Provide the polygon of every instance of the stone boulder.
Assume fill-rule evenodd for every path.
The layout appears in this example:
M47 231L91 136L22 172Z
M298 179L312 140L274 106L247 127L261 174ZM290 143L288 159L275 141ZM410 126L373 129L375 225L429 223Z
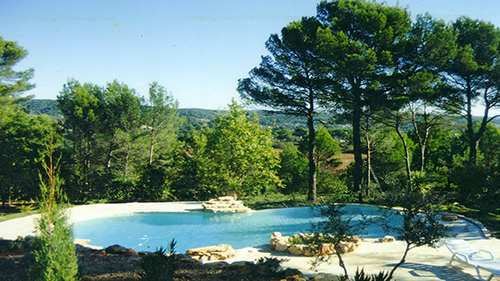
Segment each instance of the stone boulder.
M124 247L119 245L116 245L116 244L106 248L104 251L107 254L116 254L120 255L137 256L139 255L138 252L133 249Z
M386 236L385 236L382 238L380 238L380 242L383 243L391 243L396 241L395 237L388 235Z
M237 200L232 196L224 196L217 199L212 199L202 204L203 209L205 212L220 213L227 213L246 212L252 210L245 206L242 201Z
M234 257L236 255L236 251L228 244L219 244L221 245L203 247L187 250L186 254L194 258L196 258L202 261L227 260L226 259Z
M441 214L441 219L444 221L454 221L458 220L458 216L456 215L447 214L443 214L442 216Z
M307 245L301 244L294 244L290 243L290 239L296 239L300 238L305 239L310 238L311 234L299 234L291 236L284 236L279 232L273 232L271 236L270 244L272 249L280 252L284 252L300 256L319 256L330 255L335 254L337 250L342 253L346 253L354 251L361 243L361 239L356 237L352 237L349 241L343 241L336 247L332 244L324 243L320 245L316 246Z
M339 277L333 274L329 273L321 273L317 275L316 275L314 279L312 280L317 281L337 281L342 280Z

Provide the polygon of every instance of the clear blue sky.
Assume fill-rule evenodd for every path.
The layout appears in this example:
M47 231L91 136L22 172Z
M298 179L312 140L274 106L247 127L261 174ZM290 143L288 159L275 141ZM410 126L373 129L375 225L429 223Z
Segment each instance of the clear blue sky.
M298 20L303 16L315 16L318 1L310 0L162 0L149 1L125 0L0 0L0 35L3 39L16 41L30 53L16 69L34 68L36 88L28 92L39 99L55 99L69 78L74 78L79 81L103 85L116 79L134 88L142 95L147 95L149 84L155 80L167 88L182 108L222 109L234 98L240 97L236 90L238 78L247 77L249 71L260 63L260 56L267 54L264 44L271 33L279 33L282 27L294 20ZM427 12L437 18L452 21L461 15L482 19L500 26L500 0L387 0L386 3L408 8L413 17Z

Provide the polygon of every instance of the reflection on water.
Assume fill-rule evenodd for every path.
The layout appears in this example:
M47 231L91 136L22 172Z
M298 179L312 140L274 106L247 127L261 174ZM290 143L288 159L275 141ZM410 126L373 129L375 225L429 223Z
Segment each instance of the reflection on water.
M228 222L229 223L233 223L237 222L242 219L242 218L247 217L252 215L252 212L245 212L243 213L217 213L219 214L211 213L213 214L209 213L206 214L210 216L206 216L203 218L209 222L220 223Z

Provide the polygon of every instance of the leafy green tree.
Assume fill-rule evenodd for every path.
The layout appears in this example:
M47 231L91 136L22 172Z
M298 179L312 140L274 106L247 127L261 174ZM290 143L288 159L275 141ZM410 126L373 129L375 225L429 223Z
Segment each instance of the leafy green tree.
M398 207L397 211L395 214L401 218L401 224L390 228L398 233L397 239L404 241L406 244L405 250L402 257L389 273L389 277L392 278L395 272L401 265L405 263L409 251L415 248L423 246L434 246L442 239L449 236L451 233L449 229L440 222L440 217L436 206L440 206L439 201L431 196L427 196L414 192L411 191L395 194L389 198L390 207Z
M150 84L149 93L149 97L146 102L145 119L145 124L148 128L149 132L149 164L151 165L155 159L155 146L158 151L157 145L161 139L164 148L165 147L172 146L176 137L175 131L179 122L177 112L178 105L171 95L167 93L166 89L156 82Z
M307 160L295 145L289 142L283 149L280 155L280 167L278 171L278 176L283 181L284 189L285 194L292 194L298 192L303 192L307 190L307 181L308 165Z
M420 171L424 172L425 166L426 147L432 129L444 122L444 113L440 106L451 94L440 73L444 67L456 53L455 41L456 37L452 28L443 21L433 19L428 15L417 17L408 34L408 38L404 42L402 58L399 63L399 70L394 83L393 98L406 102L400 103L410 113L413 127L412 135L419 147Z
M183 117L181 123L182 123L178 130L178 140L183 143L189 146L192 146L194 141L194 133L202 130L204 126L203 122L196 118L191 116L186 116L188 117Z
M69 80L64 86L60 94L57 98L59 108L64 116L64 120L63 124L65 137L71 142L70 155L72 155L73 173L74 179L71 179L71 184L76 186L78 191L74 196L83 197L88 195L96 197L99 192L94 184L96 172L103 166L102 142L99 134L107 128L104 126L106 108L105 101L105 92L101 87L89 83L81 84L75 80Z
M318 7L318 18L325 26L318 31L319 47L322 55L329 64L331 76L334 85L330 95L331 102L347 114L352 123L353 133L354 165L353 187L358 193L358 200L363 201L362 183L363 173L363 167L361 135L361 119L367 107L378 104L386 99L387 89L390 79L386 79L397 70L398 51L411 26L410 16L406 10L396 7L390 7L374 2L369 2L357 0L341 0L330 2L321 2Z
M499 80L500 68L499 59L500 31L493 24L478 20L474 20L466 17L461 17L454 22L453 26L457 35L455 43L457 49L457 53L443 69L446 71L445 77L454 94L454 99L450 99L447 105L447 109L454 113L459 114L467 120L467 133L469 153L469 162L472 166L477 164L477 150L478 144L486 129L487 124L499 115L490 116L490 111L494 108L498 107L500 100ZM473 114L473 108L478 105L483 106L483 115L479 127L476 129L474 125Z
M429 136L427 153L428 165L428 170L431 171L443 170L446 171L450 169L453 162L453 157L458 154L462 154L464 149L463 148L460 141L457 136L459 128L449 125L442 125L435 128L434 133Z
M405 164L405 168L407 177L406 182L410 191L412 189L411 172L411 159L412 155L411 153L413 150L411 141L403 130L403 129L408 123L409 116L407 112L403 110L399 109L397 110L387 111L383 114L380 117L385 125L395 130L403 147Z
M212 189L219 194L229 191L236 191L239 195L256 194L281 185L276 171L279 163L278 154L272 149L272 132L262 129L255 117L250 120L248 114L234 100L225 115L218 115L213 122L213 126L202 131L198 138L194 152L199 161L201 177L199 184Z
M323 243L333 244L338 262L339 266L344 270L344 280L349 280L349 275L344 261L342 257L344 253L341 247L341 242L349 242L353 240L355 235L359 234L364 229L368 223L368 220L359 220L359 223L354 224L351 222L353 217L346 215L348 213L344 210L345 204L329 203L328 205L319 207L318 208L320 216L325 218L325 220L313 225L313 230L312 243L317 252L321 252ZM331 262L332 256L318 256L313 263L313 266L317 266L322 262Z
M480 142L479 141L478 147L481 153L481 163L485 168L488 172L488 174L492 175L500 172L500 152L497 147L500 147L500 129L492 124L487 124L484 135Z
M389 190L400 187L403 187L406 182L407 176L405 169L405 160L404 162L405 155L403 146L400 138L394 130L385 126L372 136L371 144L372 150L372 160L371 158L373 174L377 175L377 179L379 182L381 190Z
M20 97L23 93L35 87L36 86L28 81L33 77L33 69L21 71L15 70L15 66L23 59L27 56L28 52L20 46L14 41L8 41L0 37L0 158L1 162L0 167L0 198L4 204L12 199L28 199L35 196L38 192L34 192L34 177L27 176L28 174L32 175L38 171L36 162L40 160L40 154L35 150L43 146L36 142L39 140L33 137L39 133L40 127L43 122L41 119L31 119L23 112L19 112L19 104L30 99L32 97Z
M288 143L292 142L293 140L292 131L289 129L283 126L278 126L280 127L274 127L272 128L272 132L274 139L274 147L277 148L282 148Z
M43 116L30 116L22 111L17 111L10 117L10 121L6 123L0 131L0 198L4 204L13 200L28 200L37 198L39 195L39 187L38 174L41 170L42 153L47 149L47 145L50 132L54 130L55 123L48 118Z
M308 200L316 201L316 165L314 160L315 140L315 129L314 125L316 116L321 109L320 102L328 89L329 81L326 69L322 61L318 57L315 51L317 45L316 32L321 24L314 18L304 18L300 21L291 23L281 30L281 37L276 34L271 35L265 46L272 56L264 56L260 65L252 70L249 78L239 80L238 90L243 98L249 99L255 103L275 112L307 118L308 137L309 185Z
M456 143L462 144L453 155L452 164L449 169L449 176L452 187L456 187L458 198L461 203L470 205L482 209L487 210L496 205L498 201L500 188L499 181L499 159L498 146L500 143L500 130L492 124L488 124L482 137L478 145L477 165L470 165L467 158L464 154L466 155L468 146L467 137L465 132L454 139ZM480 121L474 124L476 130L480 125Z
M28 81L33 77L34 70L30 69L23 71L18 71L14 70L14 66L27 56L28 52L20 46L14 41L8 41L0 37L0 128L1 128L3 116L9 106L26 100L30 98L21 98L20 94L35 87L36 86Z
M317 171L321 171L320 166L322 164L329 164L329 166L335 166L338 164L334 156L339 155L340 151L339 142L335 141L326 128L322 126L318 126L317 130L315 144L316 142L315 158L315 162L317 166Z
M381 125L372 113L373 112L366 112L362 119L361 126L364 133L364 142L366 149L366 196L370 197L372 186L372 177L376 185L376 187L380 188L380 183L377 177L372 168L372 154L377 148L377 136L381 130Z
M140 180L136 192L142 193L144 188L163 189L163 184L158 187L147 187L147 183L158 182L145 179L159 169L167 169L171 159L170 154L177 144L175 132L177 124L176 104L171 96L167 95L165 89L156 83L151 86L150 98L147 104L143 104L142 99L138 97L134 89L130 88L125 84L114 81L103 87L88 83L82 84L75 80L69 80L58 97L58 105L64 117L64 134L68 141L69 155L73 156L70 162L73 166L73 170L69 176L71 186L78 187L74 189L73 199L119 197L124 199L131 194L132 188L126 192L117 192L115 187L121 184L129 187L134 184L134 180ZM147 197L153 200L159 200L156 195ZM146 164L151 166L155 163L155 167L144 168Z
M169 171L168 166L153 161L152 165L143 166L141 171L139 173L139 177L131 193L131 197L126 199L131 199L141 201L162 201L176 199L173 194L171 182L169 178Z
M115 159L116 164L123 174L125 178L129 175L130 166L130 160L133 153L133 140L139 137L141 122L141 100L137 95L135 90L122 83L118 83L116 80L107 85L105 92L106 104L106 112L105 125L108 129L103 132L104 137L108 139L108 147L106 168L109 170L112 165L112 160Z

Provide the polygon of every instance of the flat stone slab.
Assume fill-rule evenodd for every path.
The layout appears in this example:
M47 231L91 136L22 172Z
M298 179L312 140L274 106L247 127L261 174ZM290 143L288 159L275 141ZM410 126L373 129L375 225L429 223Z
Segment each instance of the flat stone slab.
M219 244L219 245L203 247L191 249L185 252L186 254L192 257L197 258L201 260L207 261L220 260L225 260L236 256L236 252L230 245L226 244Z

